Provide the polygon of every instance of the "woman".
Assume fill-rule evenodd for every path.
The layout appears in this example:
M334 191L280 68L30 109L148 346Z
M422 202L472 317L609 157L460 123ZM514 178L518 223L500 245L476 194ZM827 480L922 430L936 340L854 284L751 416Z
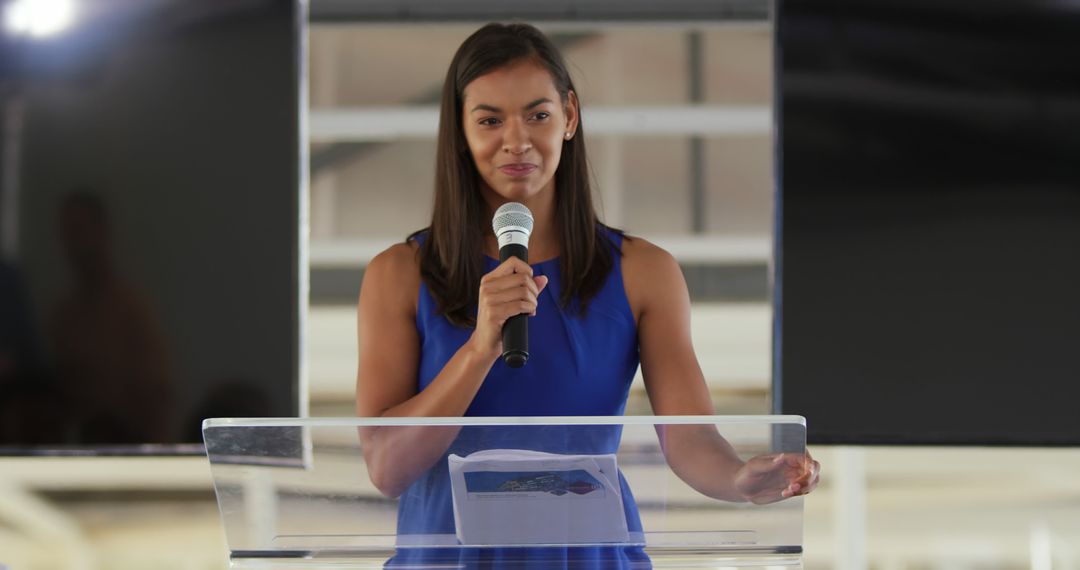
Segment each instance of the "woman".
M359 302L359 363L356 410L362 417L621 415L639 360L653 411L658 415L712 414L713 406L691 344L689 295L680 268L670 254L642 239L629 237L600 223L592 207L579 101L561 56L547 38L532 26L488 24L466 39L453 58L443 87L437 153L434 211L431 226L375 257L366 270ZM385 495L401 498L398 535L453 533L445 464L448 451L461 455L490 446L528 445L528 435L470 435L440 428L379 428L362 430L364 454L373 482ZM742 462L716 431L695 426L667 427L659 437L674 472L699 491L723 500L770 502L811 491L817 483L817 463L805 457L769 456ZM532 265L513 258L498 264L498 243L490 227L493 212L507 202L521 202L531 210L535 225L528 245ZM502 362L501 328L509 317L527 313L533 352L525 368L512 369ZM587 452L612 453L618 445L618 430L585 433ZM641 530L631 498L626 506L629 530ZM545 451L582 452L556 442L544 442Z

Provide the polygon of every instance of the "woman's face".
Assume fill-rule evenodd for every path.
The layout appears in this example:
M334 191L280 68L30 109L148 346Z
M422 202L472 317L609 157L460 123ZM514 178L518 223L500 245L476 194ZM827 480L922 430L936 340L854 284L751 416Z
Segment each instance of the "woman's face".
M570 92L567 102L563 103L548 71L533 61L523 60L480 76L465 86L463 115L464 133L474 161L485 186L481 189L487 202L495 207L510 200L528 204L538 197L550 199L554 196L554 175L559 164L562 144L575 134L578 116L576 96Z

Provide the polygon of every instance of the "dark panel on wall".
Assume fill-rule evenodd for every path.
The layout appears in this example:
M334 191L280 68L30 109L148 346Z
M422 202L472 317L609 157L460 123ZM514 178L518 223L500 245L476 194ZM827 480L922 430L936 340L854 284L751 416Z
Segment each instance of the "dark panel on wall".
M2 35L0 66L7 149L17 146L17 183L6 192L3 207L14 208L2 269L3 311L20 315L17 325L5 318L0 346L0 452L31 453L54 449L99 449L114 446L140 453L139 444L200 443L199 422L206 416L290 416L299 413L298 383L299 51L299 8L290 0L171 0L85 3L71 28L49 39Z
M784 1L778 5L777 38L780 200L777 227L776 410L807 416L811 442L949 444L1080 444L1080 241L1080 10L1068 4L1022 1L950 2L844 1Z

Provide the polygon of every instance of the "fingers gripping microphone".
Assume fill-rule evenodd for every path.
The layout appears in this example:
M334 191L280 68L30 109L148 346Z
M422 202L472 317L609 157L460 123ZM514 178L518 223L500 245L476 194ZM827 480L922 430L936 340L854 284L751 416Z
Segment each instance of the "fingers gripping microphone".
M512 256L528 263L528 242L533 226L533 218L528 208L519 203L512 202L503 205L496 211L493 220L493 229L499 243L500 253L500 263ZM509 318L502 327L503 343L503 358L506 364L513 368L521 368L529 358L528 345L528 328L527 315L520 314Z

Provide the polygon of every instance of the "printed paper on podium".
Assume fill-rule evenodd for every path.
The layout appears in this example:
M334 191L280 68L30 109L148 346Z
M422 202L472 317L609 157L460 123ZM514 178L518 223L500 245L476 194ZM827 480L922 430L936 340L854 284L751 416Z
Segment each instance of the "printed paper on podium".
M473 545L575 544L626 543L629 539L615 455L564 455L524 450L501 449L477 452L464 457L449 455L449 463L457 537L462 544Z

